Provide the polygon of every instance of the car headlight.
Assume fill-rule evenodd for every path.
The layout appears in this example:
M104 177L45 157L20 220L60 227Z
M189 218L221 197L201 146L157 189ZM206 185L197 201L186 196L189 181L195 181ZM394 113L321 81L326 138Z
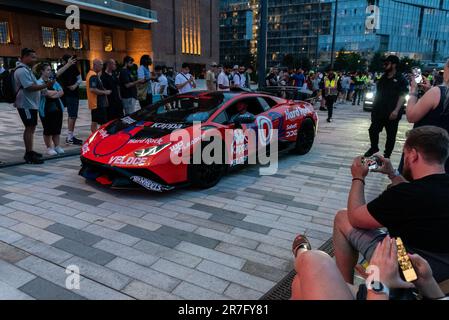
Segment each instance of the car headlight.
M366 98L369 99L373 99L374 97L374 93L373 92L369 92L366 94Z
M97 136L99 131L97 131L89 138L88 143L89 144L90 144L94 141Z
M144 157L153 156L157 154L171 145L171 143L167 143L167 144L157 146L153 146L148 148L139 150L135 152L135 156L139 158Z

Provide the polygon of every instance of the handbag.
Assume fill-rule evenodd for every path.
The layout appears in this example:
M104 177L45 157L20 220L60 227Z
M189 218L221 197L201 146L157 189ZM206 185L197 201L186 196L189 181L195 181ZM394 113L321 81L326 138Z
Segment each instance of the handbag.
M137 88L137 97L139 101L143 101L147 99L149 84L149 82L145 82L144 84L138 84L136 88Z

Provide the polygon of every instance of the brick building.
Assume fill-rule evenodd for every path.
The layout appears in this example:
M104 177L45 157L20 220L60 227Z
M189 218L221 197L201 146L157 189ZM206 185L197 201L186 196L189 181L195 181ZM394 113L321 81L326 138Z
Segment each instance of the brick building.
M138 62L143 54L150 54L156 64L162 64L179 68L184 61L192 64L192 68L198 73L206 67L210 62L218 60L219 53L218 22L218 5L216 0L129 0L119 1L87 0L83 1L61 0L13 0L0 0L0 55L7 65L14 65L22 47L30 47L36 50L40 59L50 61L55 64L66 53L77 55L84 74L94 58L106 59L111 57L121 62L125 55L130 55ZM80 8L80 29L68 30L66 26L67 13L66 7L74 3Z

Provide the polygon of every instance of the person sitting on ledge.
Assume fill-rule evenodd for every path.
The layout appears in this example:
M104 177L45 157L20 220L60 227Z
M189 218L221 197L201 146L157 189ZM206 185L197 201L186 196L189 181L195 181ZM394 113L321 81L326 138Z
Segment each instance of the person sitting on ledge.
M401 279L397 257L397 248L395 240L387 236L381 242L377 244L370 261L373 270L378 270L378 278L373 277L374 281L363 284L358 287L346 283L333 259L325 253L320 251L312 251L310 244L305 236L299 235L293 243L293 253L295 257L295 269L297 273L292 284L292 300L390 300L390 289L407 289L415 288L424 299L447 299L434 278L429 264L420 255L409 255L418 278L412 284Z
M369 172L368 165L363 165L361 157L356 158L351 168L353 180L348 202L348 209L339 211L335 217L333 238L337 265L347 283L353 283L354 268L361 253L369 262L378 243L382 241L388 234L392 237L401 237L408 252L419 254L429 262L436 279L439 283L449 279L449 250L447 234L449 227L449 176L445 172L445 163L449 156L449 136L446 130L432 126L424 126L412 130L408 133L404 148L404 176L400 175L398 171L394 170L390 160L380 157L383 165L376 171L388 175L392 182L392 186L376 199L366 205L365 198L365 180Z

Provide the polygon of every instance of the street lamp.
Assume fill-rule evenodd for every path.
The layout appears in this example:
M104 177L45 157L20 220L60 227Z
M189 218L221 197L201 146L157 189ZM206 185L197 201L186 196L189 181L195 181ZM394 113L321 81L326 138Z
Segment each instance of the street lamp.
M338 0L335 0L334 22L333 29L332 43L331 54L331 69L334 69L335 57L335 52L336 34L337 17L338 13Z
M265 77L267 65L266 56L267 58L267 34L268 12L268 0L260 0L259 19L260 23L258 45L258 82L259 88L265 87Z

